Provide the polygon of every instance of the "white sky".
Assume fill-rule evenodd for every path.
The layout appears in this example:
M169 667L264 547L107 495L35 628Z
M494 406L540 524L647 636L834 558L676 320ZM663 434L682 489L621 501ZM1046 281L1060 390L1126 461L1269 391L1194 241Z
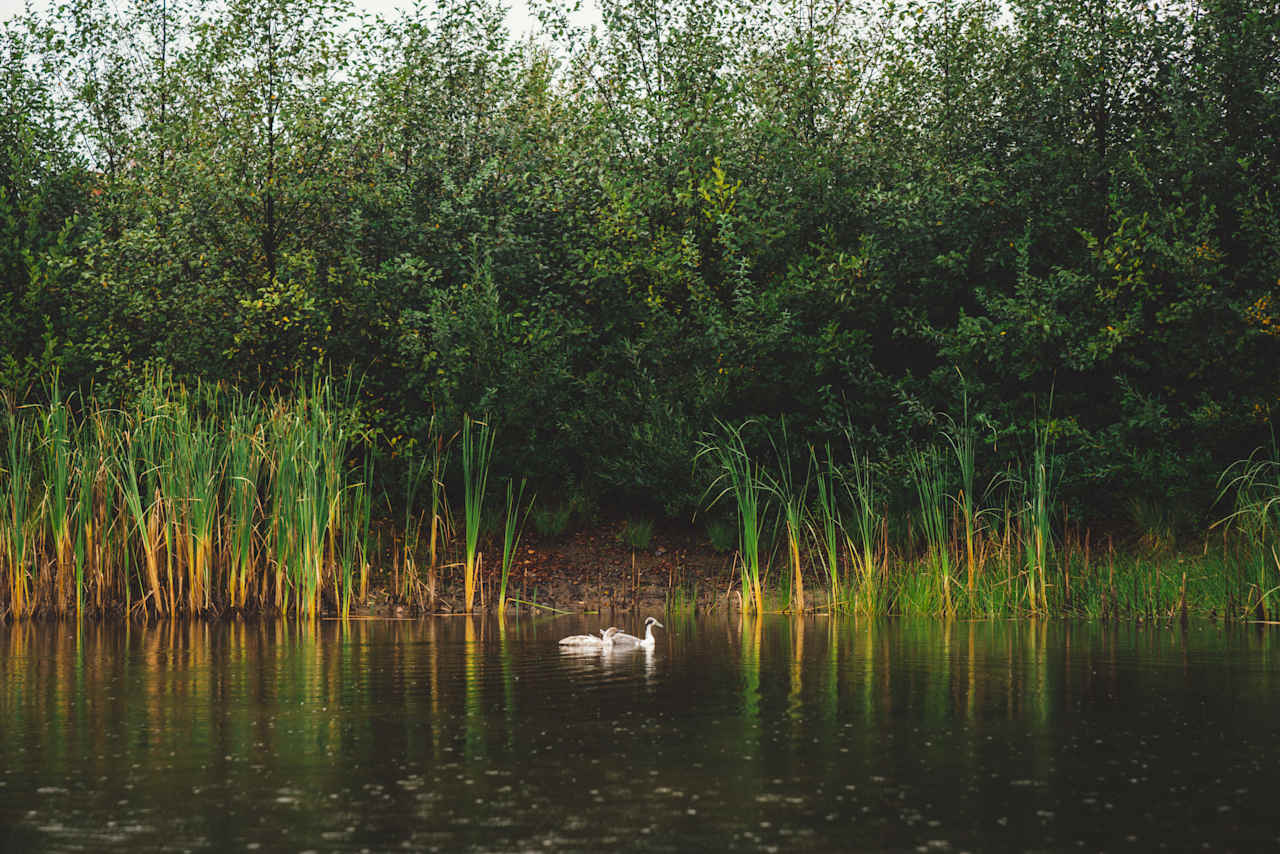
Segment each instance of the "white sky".
M510 8L509 20L512 35L518 38L527 35L536 23L528 13L527 0L504 0ZM400 9L412 5L413 0L354 0L354 4L357 8L377 14L391 15ZM583 9L573 18L575 23L586 26L599 22L600 18L599 12L592 0L582 0ZM23 10L26 5L26 0L0 0L0 22L6 21ZM50 5L51 0L31 0L31 6L36 9L44 9Z

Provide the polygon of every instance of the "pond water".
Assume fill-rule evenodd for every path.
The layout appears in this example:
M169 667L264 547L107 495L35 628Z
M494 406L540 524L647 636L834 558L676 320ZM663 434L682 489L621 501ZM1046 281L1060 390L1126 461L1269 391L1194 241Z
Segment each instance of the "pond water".
M0 625L0 850L580 851L1031 850L1255 850L1279 845L1280 660L1276 634L1248 627L837 620L666 619L653 652L563 654L555 641L565 634L599 629L603 618L453 619L293 623L175 623L149 627L59 624Z

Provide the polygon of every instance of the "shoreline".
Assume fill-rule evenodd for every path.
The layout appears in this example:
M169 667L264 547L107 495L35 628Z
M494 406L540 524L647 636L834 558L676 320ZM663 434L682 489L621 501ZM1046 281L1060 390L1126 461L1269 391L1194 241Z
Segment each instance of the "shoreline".
M740 583L733 553L720 553L688 526L666 526L646 549L629 549L617 535L621 523L597 523L558 537L526 536L513 563L507 590L507 614L740 613ZM1098 612L1089 614L1078 600L1039 614L1012 602L997 611L962 604L951 614L901 605L902 589L898 588L899 605L875 612L873 616L923 617L971 620L1082 619L1103 622L1142 622L1196 619L1264 625L1277 623L1255 613L1232 613L1233 600L1213 601L1206 590L1188 592L1187 577L1199 567L1208 575L1214 556L1171 548L1145 553L1140 544L1130 544L1111 554L1105 571L1112 577L1112 588L1093 604ZM411 619L464 615L462 581L457 562L444 562L439 570L439 592L431 608L423 591L418 598L395 596L395 560L385 554L370 571L368 596L352 602L347 619ZM765 577L765 613L804 616L853 614L853 607L832 608L829 591L816 568L806 564L804 609L796 610L789 596L787 568L775 565ZM154 620L191 619L219 620L300 618L295 609L281 611L224 607L196 613L144 614L136 601L128 616L122 603L86 610L85 618L96 621L150 622ZM499 573L486 564L472 616L495 616ZM10 612L0 616L0 623L59 621L76 618L73 608L57 612L43 607L16 620ZM892 563L904 577L927 575L918 560L898 559ZM325 597L315 619L343 620L335 602ZM1139 589L1148 581L1137 576L1145 569L1164 582L1162 589ZM964 597L963 580L952 579L953 596ZM1068 553L1066 561L1081 559Z

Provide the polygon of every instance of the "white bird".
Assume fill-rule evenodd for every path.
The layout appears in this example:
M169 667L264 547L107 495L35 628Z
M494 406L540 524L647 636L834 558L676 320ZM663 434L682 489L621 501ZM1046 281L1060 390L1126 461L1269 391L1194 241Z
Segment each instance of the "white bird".
M559 646L589 648L600 648L612 646L613 636L619 631L615 626L608 629L601 629L599 637L587 634L568 636L559 641Z
M612 645L616 647L635 648L633 647L650 648L655 647L655 638L652 631L653 627L666 628L655 617L647 617L645 624L645 633L643 639L627 633L617 632L612 636Z

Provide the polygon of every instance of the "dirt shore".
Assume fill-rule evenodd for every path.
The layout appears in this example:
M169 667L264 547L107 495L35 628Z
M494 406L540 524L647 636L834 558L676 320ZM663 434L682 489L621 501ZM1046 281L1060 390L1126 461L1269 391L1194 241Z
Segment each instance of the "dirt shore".
M513 565L508 586L508 611L542 609L572 612L643 611L661 612L669 602L702 611L737 604L737 588L731 555L716 552L695 531L676 528L656 529L647 549L633 549L620 542L617 524L598 524L558 538L540 538L526 534ZM458 567L442 569L439 594L434 608L397 599L389 593L390 578L387 572L375 572L367 612L371 614L451 613L462 610L462 585ZM486 554L484 562L483 597L492 609L498 587L498 562Z

